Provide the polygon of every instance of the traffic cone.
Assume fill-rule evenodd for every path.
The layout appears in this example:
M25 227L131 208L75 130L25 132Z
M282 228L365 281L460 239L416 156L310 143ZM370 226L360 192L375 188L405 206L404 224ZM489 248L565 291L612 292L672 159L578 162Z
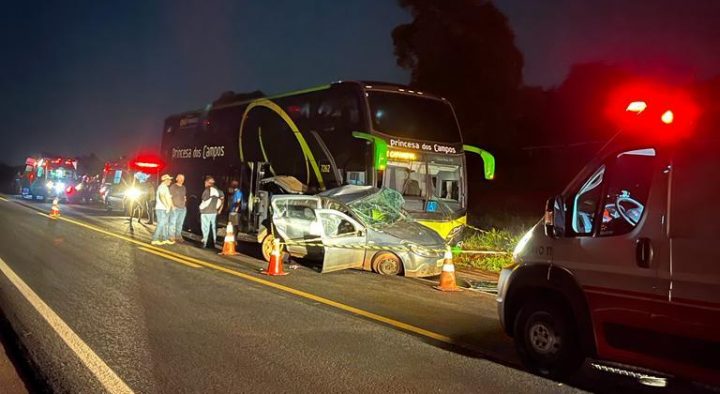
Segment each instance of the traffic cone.
M268 268L260 272L263 274L273 276L280 276L289 274L283 271L283 262L281 257L280 244L279 240L276 237L273 241L273 249L271 253L270 260L268 264Z
M51 217L54 218L59 217L60 215L59 203L57 198L55 198L52 203L50 214Z
M234 234L234 230L231 222L227 224L226 230L226 234L224 240L223 248L219 255L223 255L232 256L240 254L236 250L236 242Z
M448 249L445 254L445 258L438 286L434 286L435 289L446 292L457 292L462 290L456 285L455 270L454 265L452 259L452 252Z

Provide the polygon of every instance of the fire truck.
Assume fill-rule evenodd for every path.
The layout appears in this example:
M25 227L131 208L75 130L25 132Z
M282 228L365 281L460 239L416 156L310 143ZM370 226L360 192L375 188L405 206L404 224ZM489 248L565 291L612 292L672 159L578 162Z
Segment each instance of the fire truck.
M67 201L69 196L75 193L77 180L77 167L78 161L72 158L58 157L27 157L25 164L25 170L20 180L20 188L21 196L25 199L43 201L56 198L62 201Z

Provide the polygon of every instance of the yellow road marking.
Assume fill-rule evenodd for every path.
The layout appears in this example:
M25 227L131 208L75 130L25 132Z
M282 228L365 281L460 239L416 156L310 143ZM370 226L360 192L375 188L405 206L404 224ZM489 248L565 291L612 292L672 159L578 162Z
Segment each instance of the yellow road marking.
M64 217L58 217L57 219L65 221L99 233L127 241L140 246L149 252L150 250L174 257L225 273L259 284L317 302L376 321L392 326L399 329L449 344L456 344L454 340L447 336L437 333L406 323L370 312L319 296L250 275L198 259L160 248L151 245L128 237L110 232L94 226Z
M146 247L140 246L139 249L144 251L167 259L193 268L202 268L202 266L197 264L185 261L180 259L176 257L171 256L165 253L163 253L150 249Z
M0 196L0 200L4 201L8 201L9 200L4 197Z
M54 220L58 218L56 217L54 217L47 214L41 212L37 212L37 214Z

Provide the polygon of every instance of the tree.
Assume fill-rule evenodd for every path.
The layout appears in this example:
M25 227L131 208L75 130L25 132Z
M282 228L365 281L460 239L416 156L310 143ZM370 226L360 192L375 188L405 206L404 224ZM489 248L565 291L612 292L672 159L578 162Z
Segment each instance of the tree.
M508 24L507 18L488 0L461 0L445 1L423 0L399 0L400 6L410 11L414 21L396 27L392 33L398 65L411 71L411 86L449 99L455 107L465 138L468 142L491 148L503 146L513 134L509 132L514 123L517 94L522 82L523 58L514 43L514 34Z

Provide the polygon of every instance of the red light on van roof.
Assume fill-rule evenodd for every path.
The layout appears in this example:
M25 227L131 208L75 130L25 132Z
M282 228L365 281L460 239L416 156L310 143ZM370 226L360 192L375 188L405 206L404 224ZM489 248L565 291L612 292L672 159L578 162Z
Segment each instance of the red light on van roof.
M611 95L606 111L606 115L625 132L635 134L659 141L670 142L692 135L695 125L700 113L700 109L690 95L685 90L648 82L641 82L620 87Z
M140 168L151 168L153 169L161 167L159 163L155 163L143 162L136 161L135 163L134 161L134 165Z
M634 101L630 103L626 109L626 111L630 112L639 113L643 112L647 107L647 103L643 101Z
M661 116L661 121L666 124L668 125L673 123L674 119L674 113L670 110L666 110Z

